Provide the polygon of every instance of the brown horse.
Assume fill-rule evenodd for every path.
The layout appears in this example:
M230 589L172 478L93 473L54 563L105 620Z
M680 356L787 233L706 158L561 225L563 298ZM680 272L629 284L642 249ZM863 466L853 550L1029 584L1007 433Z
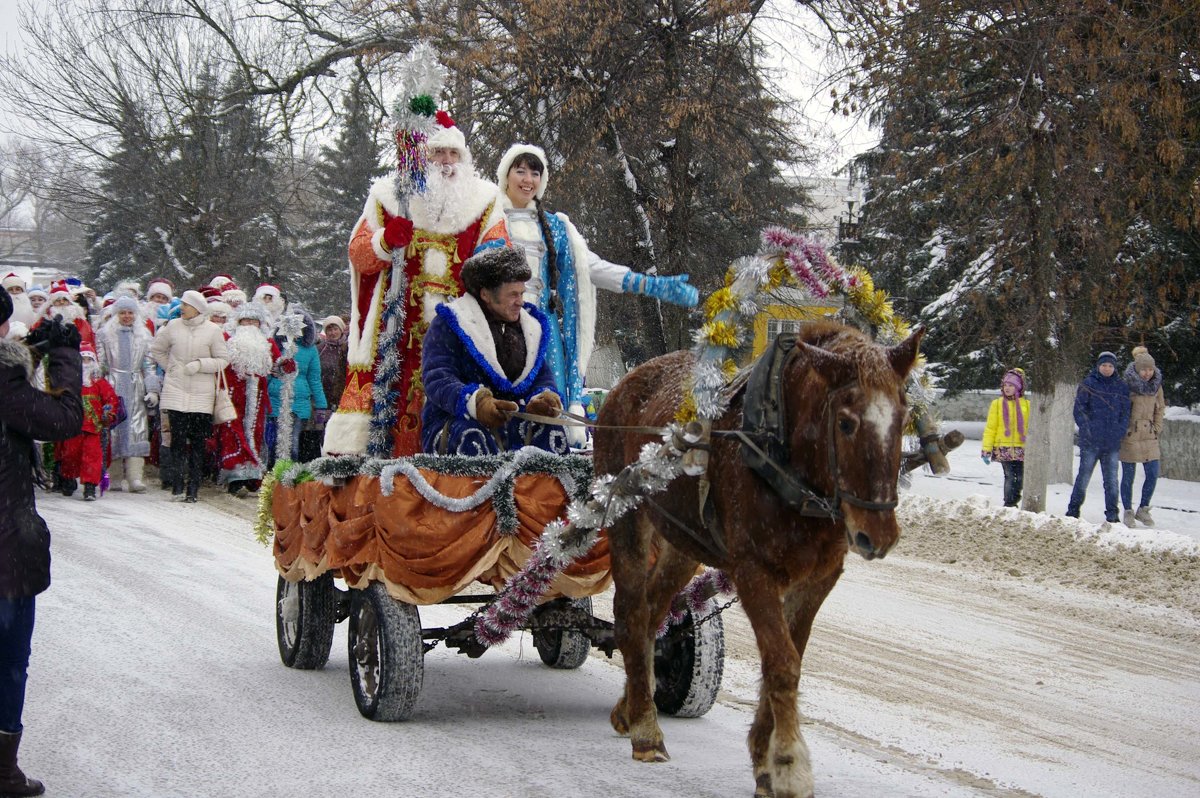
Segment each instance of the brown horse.
M800 732L797 693L802 659L816 613L841 574L848 548L868 559L884 556L900 535L894 512L906 407L904 382L915 360L923 329L889 350L854 329L830 322L806 326L782 366L784 470L805 482L828 500L828 517L805 515L744 463L739 440L728 433L742 428L744 390L733 396L724 414L715 422L708 476L712 488L705 511L699 508L697 477L684 477L608 529L615 588L616 639L624 658L627 679L624 694L610 714L618 734L630 734L634 759L651 762L668 760L653 698L653 640L675 594L685 586L701 562L724 570L733 582L756 637L762 664L760 699L748 739L758 796L805 798L814 792L809 752ZM686 351L656 358L629 373L606 398L598 423L602 426L667 425L680 405L684 376L691 373L694 357ZM650 436L600 429L595 438L596 473L616 473L635 458ZM705 531L723 541L723 545L704 545ZM648 564L652 538L658 550L652 569Z

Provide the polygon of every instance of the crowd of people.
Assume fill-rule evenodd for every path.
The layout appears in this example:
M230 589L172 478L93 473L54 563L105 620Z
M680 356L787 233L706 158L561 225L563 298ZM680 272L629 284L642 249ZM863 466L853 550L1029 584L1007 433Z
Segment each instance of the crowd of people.
M48 489L94 502L108 490L141 493L147 489L145 463L157 466L161 486L184 502L196 502L204 480L213 480L234 495L252 495L277 456L303 460L317 456L328 408L339 400L345 377L345 319L334 315L316 322L302 306L290 305L277 286L263 283L250 297L227 275L216 275L205 285L176 294L175 286L165 279L151 280L143 294L139 285L126 280L102 296L75 278L58 279L46 287L28 285L22 276L9 272L1 281L13 308L8 336L17 340L55 320L73 326L80 338L83 426L75 436L45 445L41 480ZM276 446L278 428L288 433L284 447ZM222 395L233 410L221 418ZM295 321L283 330L285 316Z
M1120 521L1132 528L1139 524L1154 527L1151 504L1159 473L1161 454L1160 440L1165 412L1162 374L1146 346L1136 346L1131 353L1131 360L1121 372L1116 355L1109 351L1100 352L1095 365L1077 389L1073 409L1074 421L1078 431L1079 465L1065 515L1078 518L1088 485L1098 463L1101 469L1106 521L1113 523ZM1030 404L1025 397L1025 373L1020 367L1008 370L1001 380L1001 396L991 402L980 451L984 462L1000 461L1004 469L1004 506L1017 507L1022 491L1025 443ZM1133 487L1139 463L1145 477L1135 511Z

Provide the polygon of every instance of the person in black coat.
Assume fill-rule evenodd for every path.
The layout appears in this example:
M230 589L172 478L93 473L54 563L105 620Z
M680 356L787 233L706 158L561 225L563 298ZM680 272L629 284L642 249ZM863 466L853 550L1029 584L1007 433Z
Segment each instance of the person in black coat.
M75 326L57 320L41 324L23 343L7 338L13 306L7 294L0 294L0 415L0 796L36 796L45 792L41 782L26 777L17 765L17 754L23 729L21 721L34 620L35 596L48 588L50 581L50 534L44 521L35 510L33 471L39 454L34 441L64 440L78 434L82 426L80 336ZM35 353L48 352L47 376L52 390L45 392L31 384Z

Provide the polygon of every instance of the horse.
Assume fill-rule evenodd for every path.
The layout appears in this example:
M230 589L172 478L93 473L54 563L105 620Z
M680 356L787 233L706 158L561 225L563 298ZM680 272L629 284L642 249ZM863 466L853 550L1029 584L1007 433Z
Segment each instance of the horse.
M858 330L835 322L815 322L787 341L789 351L777 361L776 393L782 413L772 441L743 431L747 388L739 389L713 424L707 478L711 490L702 508L700 477L685 476L608 527L614 585L615 638L624 659L627 683L609 718L618 735L630 736L634 760L660 762L669 760L653 699L653 642L674 598L704 564L723 570L733 583L753 629L760 654L762 677L758 706L748 738L757 798L807 798L814 792L810 756L799 727L798 688L802 659L816 614L842 572L849 549L869 560L884 557L901 535L894 512L906 413L905 380L917 357L922 328L891 348L880 346ZM594 442L595 472L615 474L636 458L643 444L656 440L643 428L669 425L679 407L695 356L684 350L658 357L634 369L609 393L599 415ZM752 470L741 450L766 455L775 452L783 459ZM805 485L800 498L779 485Z

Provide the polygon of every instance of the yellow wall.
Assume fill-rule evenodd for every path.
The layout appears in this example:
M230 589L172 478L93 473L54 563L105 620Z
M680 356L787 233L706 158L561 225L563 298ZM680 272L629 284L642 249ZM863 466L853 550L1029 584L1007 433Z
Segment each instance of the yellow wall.
M802 321L810 321L832 315L837 312L839 308L835 306L820 306L816 305L799 307L791 304L771 304L763 308L756 316L754 322L754 339L751 357L756 358L767 348L768 320L772 319Z

